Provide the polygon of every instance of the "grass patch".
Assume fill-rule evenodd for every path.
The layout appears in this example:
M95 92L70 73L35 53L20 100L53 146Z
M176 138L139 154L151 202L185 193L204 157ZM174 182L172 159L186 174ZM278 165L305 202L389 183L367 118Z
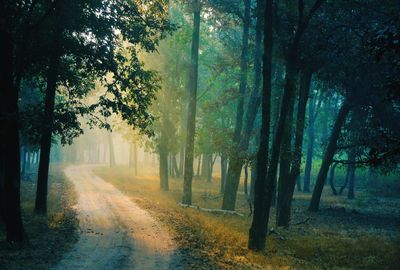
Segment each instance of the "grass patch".
M311 214L306 211L310 195L300 193L296 194L293 206L292 220L294 224L306 220L310 221L300 225L294 225L288 230L278 228L279 235L273 234L267 238L267 249L262 253L255 253L247 249L247 240L251 219L248 215L248 206L240 187L236 210L246 215L244 217L207 213L192 209L182 208L177 204L181 201L182 179L170 179L170 192L160 192L158 176L150 169L145 170L141 176L134 177L133 171L125 167L110 168L102 167L95 169L95 173L115 186L139 204L172 228L181 249L190 250L193 256L208 261L220 269L350 269L354 268L369 269L395 269L399 264L398 220L388 217L385 221L381 216L373 217L358 212L359 207L368 204L368 200L362 196L360 200L349 201L342 197L328 196L329 192L325 192L322 203L322 210L317 214ZM193 184L193 204L208 208L220 208L223 198L218 194L219 186L218 178L210 183L201 179L194 179ZM274 220L272 214L270 220Z
M0 269L5 269L10 270L19 269L23 270L32 269L38 270L43 269L48 269L55 265L61 258L63 254L71 248L78 238L77 228L78 224L75 211L73 209L77 199L72 183L66 180L61 166L52 166L49 178L48 217L33 215L36 184L24 181L21 184L21 203L23 215L23 220L28 241L21 245L14 245L10 244L5 241L5 234L4 225L0 223Z

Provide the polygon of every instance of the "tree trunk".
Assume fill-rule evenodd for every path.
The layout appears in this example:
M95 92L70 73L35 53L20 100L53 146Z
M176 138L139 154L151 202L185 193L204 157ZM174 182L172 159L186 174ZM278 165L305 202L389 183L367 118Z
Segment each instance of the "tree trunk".
M169 172L168 167L168 153L165 148L164 146L160 146L159 156L160 156L159 168L160 184L160 189L163 191L167 191L169 190L169 186L168 173Z
M340 194L338 195L342 195L343 192L346 187L347 187L350 173L350 169L348 168L347 167L346 175L343 182L341 187L340 188L338 193Z
M296 179L296 183L297 191L300 191L298 192L302 191L301 186L301 177L299 174L298 177Z
M50 64L48 70L47 85L45 98L44 121L44 127L42 131L42 135L40 145L40 158L38 175L35 208L35 212L39 214L46 214L47 210L47 206L48 178L50 157L51 143L53 129L55 100L59 68L61 59L60 47L61 37L58 33L55 41L56 45L53 54L50 60Z
M310 192L311 173L312 167L313 155L314 151L315 133L314 124L315 126L315 113L316 101L316 97L314 97L312 102L309 104L308 109L308 119L307 138L308 136L307 153L306 162L304 176L303 184L304 184L303 188L303 192L308 193Z
M356 168L355 166L356 158L356 154L354 150L351 150L350 155L349 173L348 180L349 184L348 191L348 199L354 199L355 197L354 189L355 183L355 172Z
M3 175L4 209L4 216L6 225L7 239L10 242L22 242L24 239L24 230L21 216L20 197L20 155L18 119L19 112L18 107L18 101L19 87L14 87L13 80L13 46L11 36L8 31L10 30L4 25L0 25L0 35L1 39L0 46L0 114L1 127L0 134L0 148L3 161L3 171L0 173ZM4 1L0 5L0 17L5 18L5 14Z
M335 187L334 182L335 171L338 164L339 163L335 163L331 166L330 171L329 182L332 192L334 196L337 196L337 191Z
M133 150L134 152L134 156L133 154L134 162L133 160L134 166L135 176L139 175L138 174L138 159L137 146L137 142L134 142Z
M257 173L256 175L257 162L255 159L252 163L251 171L251 175L249 196L250 201L254 204L254 200L255 186L256 179Z
M329 168L337 148L337 141L339 137L341 129L343 125L350 110L350 103L346 100L342 105L340 109L333 128L324 156L321 166L314 189L309 207L309 211L318 211L322 192Z
M282 214L286 219L286 209L288 207L283 205L288 203L284 201L288 194L291 187L290 179L290 175L292 155L292 132L293 118L294 102L294 98L293 101L289 106L289 110L283 134L283 136L280 157L279 172L279 176L277 194L277 198L276 219L278 226L287 226L286 221L283 221Z
M196 176L199 177L200 177L200 173L201 165L202 155L199 155L198 157L197 168L197 172Z
M3 150L1 147L0 149L0 222L5 222L5 205L4 182L4 169L5 171L4 162Z
M221 181L220 190L220 194L224 194L226 180L227 172L227 166L228 164L227 159L225 154L221 154Z
M300 175L301 162L302 154L302 149L304 133L305 119L308 96L310 90L312 78L312 71L308 69L302 72L298 105L296 129L295 134L295 142L292 160L292 163L288 177L289 178L285 186L281 187L282 189L281 195L281 199L278 199L279 204L277 210L277 222L278 226L289 227L291 208L292 199L296 183L296 179L298 179Z
M22 146L21 149L20 155L21 159L21 175L22 179L23 179L26 172L26 158L27 148L26 146Z
M243 163L243 159L233 156L229 159L229 164L225 187L223 200L222 207L223 210L231 210L233 211L235 209L237 192L240 180L240 177L242 169Z
M179 174L180 176L183 175L184 160L185 150L184 144L182 144L181 147L179 155Z
M212 179L214 164L216 160L217 156L216 154L214 158L212 153L211 155L211 159L209 165L208 179L207 180L208 182L212 182Z
M270 113L272 81L271 83L272 68L273 24L273 0L266 0L265 4L264 23L264 35L263 78L262 113L262 125L260 133L260 140L259 149L257 154L256 173L257 177L255 183L254 208L253 220L249 232L248 248L257 251L263 250L265 247L269 210L267 207L267 197L272 194L267 189L267 181L266 177L267 171L269 137L270 121ZM258 14L257 19L262 20L264 0L257 0L257 6Z
M201 169L201 177L203 177L207 179L209 178L210 162L211 164L212 155L208 154L203 154L202 158L203 157Z
M246 163L244 167L244 175L245 173L244 180L244 193L246 196L247 198L249 194L248 189L248 163Z
M180 176L178 165L176 158L176 156L174 155L172 155L173 169L175 172L175 177L177 178L181 177Z
M114 167L116 164L115 159L114 148L111 132L108 132L108 138L109 154L109 163L110 167Z
M191 57L190 80L189 78L190 86L190 90L188 108L187 127L187 131L185 153L184 179L183 188L183 192L182 203L190 205L192 204L192 186L193 170L194 148L195 131L196 111L196 105L198 82L198 62L199 50L200 28L200 0L193 0L194 15L193 24L193 31L192 44Z

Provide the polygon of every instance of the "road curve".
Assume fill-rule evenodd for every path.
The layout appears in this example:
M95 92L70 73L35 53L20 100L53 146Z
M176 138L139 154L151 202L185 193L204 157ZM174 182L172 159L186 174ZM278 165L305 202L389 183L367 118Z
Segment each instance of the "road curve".
M65 255L55 269L59 270L72 269L98 270L105 269L181 269L180 258L176 244L166 229L146 211L142 209L117 189L94 174L91 166L72 166L65 169L65 173L69 180L74 184L78 197L77 211L81 233L80 238L71 251Z

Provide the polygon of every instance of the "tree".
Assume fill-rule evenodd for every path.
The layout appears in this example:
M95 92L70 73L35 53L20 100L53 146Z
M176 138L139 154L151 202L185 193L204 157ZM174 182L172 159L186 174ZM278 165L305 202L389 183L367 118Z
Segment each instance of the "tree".
M241 141L243 141L242 135L243 129L243 117L245 113L245 97L247 86L248 67L249 33L251 19L250 15L251 7L251 0L244 0L243 30L242 37L242 48L240 60L240 80L238 100L236 114L236 121L233 139L234 147L239 150L239 154L235 149L230 152L232 153L229 157L229 166L226 181L224 195L222 205L222 209L227 210L235 210L237 189L240 181L240 177L245 158L243 152L247 151L247 146L241 145L246 143ZM245 131L251 132L251 130L247 130ZM248 146L249 137L247 143Z
M273 37L273 0L267 0L265 5L264 24L264 46L263 69L263 84L262 107L262 126L260 134L260 144L257 156L257 163L256 172L257 176L255 184L254 213L251 227L249 231L248 249L259 251L264 249L266 240L267 216L269 212L267 208L266 197L271 194L268 194L266 189L267 185L267 173L268 153L270 121L270 114L272 74L272 59ZM258 5L261 5L262 0L258 0Z
M187 121L187 129L185 154L184 178L182 203L192 205L192 186L193 168L194 146L196 119L196 105L198 82L198 65L200 30L200 0L193 0L192 4L193 12L193 28L192 47L191 58L189 88L188 114Z

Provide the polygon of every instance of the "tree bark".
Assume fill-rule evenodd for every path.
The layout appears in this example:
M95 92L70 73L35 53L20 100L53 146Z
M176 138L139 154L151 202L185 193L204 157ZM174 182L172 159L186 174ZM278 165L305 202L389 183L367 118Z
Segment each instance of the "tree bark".
M54 110L56 93L58 77L59 67L61 59L60 47L61 37L58 32L55 42L56 45L52 54L48 71L47 84L45 99L44 119L45 118L40 145L40 150L41 154L40 156L36 195L35 208L35 212L39 214L47 214L47 208L48 178L50 158L51 143L54 119Z
M249 232L248 249L259 251L265 248L267 225L267 215L269 215L269 209L266 208L267 204L266 196L271 195L272 194L268 194L266 178L267 170L269 137L270 121L271 89L272 91L272 58L273 36L273 0L266 0L265 4L264 23L264 35L263 78L262 111L262 125L260 133L260 140L259 149L257 155L256 174L254 202L254 211L252 223ZM262 18L262 6L265 2L262 0L257 0L257 6L259 11L258 15L258 19Z
M324 156L321 166L314 189L309 207L309 211L318 211L322 192L329 168L337 148L337 141L339 137L341 129L343 125L350 110L350 106L349 101L345 100L340 109L333 128Z
M221 154L221 181L220 190L220 194L223 194L225 189L226 178L227 172L227 166L228 164L227 159L225 154Z
M286 123L284 129L281 150L280 156L279 173L278 187L277 192L277 205L276 218L278 226L286 226L282 224L285 223L282 219L282 215L288 215L285 212L287 207L283 206L287 202L283 202L288 195L289 190L291 187L290 179L290 175L292 155L292 133L293 117L294 103L294 99L292 99L292 103L289 105L289 109L287 118Z
M310 192L311 173L312 167L313 155L314 151L315 133L314 124L315 126L315 113L316 101L316 97L314 97L312 103L309 104L308 109L308 119L307 138L308 136L307 153L306 162L304 176L303 185L303 192L308 193Z
M355 164L356 160L356 154L354 150L352 149L350 152L350 157L349 172L348 181L349 185L348 190L348 199L354 199L355 197L354 189L355 183L355 172L356 168Z
M211 164L212 155L208 154L203 154L202 159L203 157L202 161L201 172L201 177L203 177L207 179L209 178L210 162Z
M246 163L244 167L244 175L245 173L244 180L244 193L246 196L247 198L249 194L248 189L248 164Z
M329 182L332 192L334 196L337 196L337 191L335 187L334 182L335 171L338 164L339 163L335 163L331 166L330 171Z
M138 159L137 146L137 142L134 142L133 150L134 152L134 157L133 155L134 160L133 162L134 164L135 177L136 176L138 175Z
M160 157L159 167L160 185L160 189L163 191L168 191L169 189L168 168L168 152L165 147L160 145L159 157Z
M6 225L7 239L10 242L22 242L24 239L24 230L21 216L20 197L20 149L18 121L19 110L18 109L18 101L19 87L14 87L13 80L13 72L14 68L13 53L13 42L6 26L3 20L7 14L4 6L5 2L1 2L0 7L0 15L1 19L0 30L0 35L1 39L0 46L0 54L1 58L0 65L0 119L1 123L0 138L0 148L3 161L3 169L2 174L3 178L4 206L4 217Z
M178 165L176 158L175 154L174 156L173 154L172 157L173 169L175 173L175 177L178 178L180 177Z
M183 192L182 203L190 205L192 204L192 186L193 170L194 148L195 131L196 111L196 105L198 82L198 61L199 51L200 29L200 0L193 0L193 6L194 10L192 46L191 55L190 82L188 110L187 125L187 131L185 153L184 179L183 188Z
M298 105L296 129L295 132L295 142L290 171L288 175L288 180L285 186L282 186L281 197L278 201L279 203L277 210L277 222L278 226L289 227L291 208L291 204L296 182L300 175L302 153L302 149L304 133L305 119L308 96L310 90L312 78L312 70L307 69L302 72Z
M116 164L115 159L114 148L111 132L108 132L108 138L109 154L109 163L110 167L114 167ZM83 161L84 160L80 161L83 162Z
M197 168L197 172L196 176L199 177L200 177L200 173L201 165L202 155L199 155L198 157Z
M347 187L349 179L350 173L350 166L348 165L345 178L341 187L340 186L339 195L342 195L343 192L346 187Z

